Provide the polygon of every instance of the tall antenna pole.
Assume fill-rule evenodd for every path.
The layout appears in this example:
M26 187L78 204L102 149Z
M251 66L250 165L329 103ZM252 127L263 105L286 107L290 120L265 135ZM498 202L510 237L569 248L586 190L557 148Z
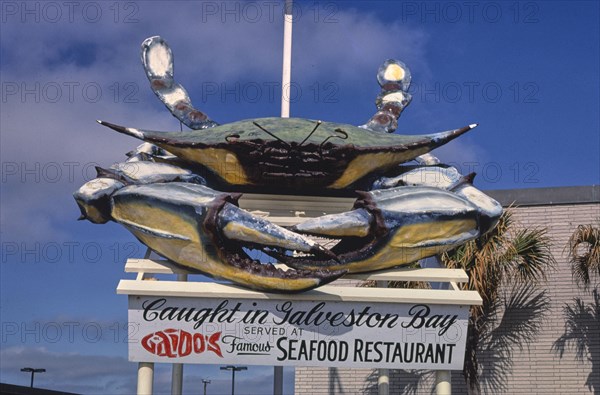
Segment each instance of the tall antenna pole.
M293 17L292 13L293 5L293 0L285 0L284 25L284 36L283 59L282 84L281 118L289 118L290 111L291 77L291 61L292 39L292 27Z

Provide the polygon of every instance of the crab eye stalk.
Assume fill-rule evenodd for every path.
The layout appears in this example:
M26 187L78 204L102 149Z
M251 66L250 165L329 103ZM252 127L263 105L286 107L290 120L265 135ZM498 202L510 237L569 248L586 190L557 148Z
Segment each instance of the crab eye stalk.
M382 89L376 100L377 111L366 124L361 126L371 130L391 133L395 131L397 127L397 120L406 106L410 103L412 97L408 92L411 80L411 73L407 66L402 62L397 60L389 59L384 62L380 67L377 74L377 80Z
M390 92L395 91L399 91L408 92L412 77L409 68L401 61L393 59L388 59L380 67L377 74L377 79L382 90Z
M175 118L190 128L195 130L211 128L219 125L210 119L206 114L193 107L191 100L185 88L174 80L174 63L172 51L166 41L159 36L154 36L146 39L141 46L141 61L153 91L157 96L165 105Z

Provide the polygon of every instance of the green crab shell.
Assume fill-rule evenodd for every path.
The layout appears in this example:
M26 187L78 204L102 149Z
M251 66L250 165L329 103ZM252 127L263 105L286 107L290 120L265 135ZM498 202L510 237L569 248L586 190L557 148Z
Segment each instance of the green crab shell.
M232 185L270 186L277 185L284 187L342 189L347 187L367 175L389 169L399 164L409 161L446 143L476 126L472 125L458 129L428 135L407 135L389 134L361 128L351 125L296 118L262 118L235 122L203 130L168 132L148 131L99 122L117 131L156 145L168 151L187 162L204 166Z

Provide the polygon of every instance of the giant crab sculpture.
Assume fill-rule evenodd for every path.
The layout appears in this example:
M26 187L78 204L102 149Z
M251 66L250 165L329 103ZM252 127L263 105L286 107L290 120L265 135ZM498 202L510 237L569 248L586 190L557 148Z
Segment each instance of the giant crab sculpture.
M412 136L394 134L398 118L411 99L408 90L411 78L409 70L401 61L388 60L380 67L377 78L382 90L376 101L377 112L366 124L358 126L293 118L261 118L219 125L193 106L185 89L173 80L173 53L161 37L150 37L143 42L141 58L152 89L176 118L192 131L158 132L120 126L100 121L102 125L144 141L137 149L127 154L129 159L105 169L97 168L99 177L84 184L74 195L84 218L98 224L113 221L122 224L153 251L188 269L257 290L275 292L301 292L332 281L349 272L366 272L403 265L450 250L487 232L494 227L502 211L501 205L472 186L473 175L463 176L453 167L443 165L429 152L468 131L477 125L433 134ZM352 211L312 218L286 229L238 207L239 191L324 195L359 195ZM285 270L254 260L247 252L248 248L261 250L289 267ZM340 239L335 246L328 249L315 242L310 236ZM402 165L414 160L416 164Z

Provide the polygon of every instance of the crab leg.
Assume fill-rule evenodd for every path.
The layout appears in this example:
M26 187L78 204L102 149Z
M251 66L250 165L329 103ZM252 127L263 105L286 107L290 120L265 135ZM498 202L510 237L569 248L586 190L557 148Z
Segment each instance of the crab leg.
M452 186L457 184L463 177L455 167L425 166L407 171L400 175L391 178L383 177L374 182L372 189L386 189L404 185L411 186L429 186L447 190L452 189Z
M502 206L498 202L477 189L472 184L475 173L472 173L465 176L461 175L455 167L443 167L432 165L433 166L420 167L406 172L398 176L391 178L382 177L373 184L373 188L383 189L396 187L401 185L414 186L429 186L451 191L465 199L476 205L481 214L480 220L483 222L490 221L486 228L493 229L503 210ZM429 157L424 159L433 164L437 159L429 153Z
M275 292L298 292L311 289L334 280L343 275L346 271L301 271L293 270L283 271L250 259L242 248L249 245L264 245L297 249L308 252L317 252L319 256L331 260L332 254L303 236L295 234L241 210L233 204L238 196L220 193L202 185L182 183L164 183L166 184L133 185L122 188L112 196L112 219L128 228L143 243L161 255L180 265L216 278L225 279L257 290Z
M153 36L145 40L141 46L141 60L152 89L157 96L166 106L172 114L184 124L192 129L207 129L218 125L213 121L204 113L194 108L187 92L181 85L175 82L173 77L174 69L173 55L171 50L166 41L159 36Z

